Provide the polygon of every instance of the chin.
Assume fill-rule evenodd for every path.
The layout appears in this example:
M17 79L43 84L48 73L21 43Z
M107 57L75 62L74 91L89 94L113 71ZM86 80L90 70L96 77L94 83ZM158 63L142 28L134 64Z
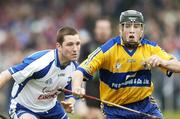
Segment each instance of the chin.
M71 61L77 61L77 58L72 58Z

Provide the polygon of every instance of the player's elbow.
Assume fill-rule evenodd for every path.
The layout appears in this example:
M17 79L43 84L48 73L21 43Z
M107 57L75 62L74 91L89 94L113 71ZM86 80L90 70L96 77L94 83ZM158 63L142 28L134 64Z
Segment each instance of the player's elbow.
M175 60L173 60L169 63L169 67L171 67L171 70L176 73L180 73L180 62L179 61L174 59Z
M172 68L172 71L175 73L180 73L180 67L176 67Z
M7 82L12 78L12 77L9 71L6 70L6 71L1 72L0 75L0 88L2 88L6 83Z

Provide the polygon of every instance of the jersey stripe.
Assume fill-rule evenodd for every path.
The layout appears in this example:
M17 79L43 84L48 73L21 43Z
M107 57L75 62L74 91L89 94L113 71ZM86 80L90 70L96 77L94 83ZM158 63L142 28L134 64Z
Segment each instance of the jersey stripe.
M50 51L48 50L43 50L45 51L41 51L33 54L25 58L22 63L14 66L9 69L9 70L11 73L12 74L13 74L19 71L24 69L25 68L33 62L35 61Z
M100 79L111 88L114 89L119 89L120 87L122 88L134 86L135 87L140 87L145 86L149 87L151 85L150 81L151 83L151 71L149 70L142 70L135 72L136 71L132 72L118 73L114 73L104 69L101 69L100 72Z

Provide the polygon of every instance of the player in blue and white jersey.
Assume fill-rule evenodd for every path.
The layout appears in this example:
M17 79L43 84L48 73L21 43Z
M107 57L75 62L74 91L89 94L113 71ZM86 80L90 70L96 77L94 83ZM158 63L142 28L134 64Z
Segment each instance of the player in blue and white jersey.
M160 67L163 72L168 76L171 76L172 72L168 70L172 69L172 65L166 67L164 62L177 62L174 58L159 47L157 43L144 38L144 19L142 13L134 10L128 10L121 13L120 18L120 22L119 26L120 36L111 39L107 42L98 48L92 53L88 57L84 62L80 64L76 71L72 75L72 89L74 93L80 94L84 94L84 90L81 85L83 78L92 79L93 73L98 70L100 74L100 99L112 103L123 106L155 116L162 119L162 114L158 107L157 103L155 101L151 96L154 88L153 83L151 80L151 65ZM103 110L105 113L107 119L149 119L142 115L132 112L127 111L109 104L104 104Z
M10 79L14 79L15 81L12 91L11 103L9 112L10 118L15 119L68 119L68 117L64 110L62 106L57 100L57 96L60 92L56 89L62 88L66 88L71 90L71 77L70 79L71 72L75 70L77 66L76 62L79 54L80 48L80 40L78 32L74 28L68 27L64 27L59 29L57 33L57 38L56 49L39 51L25 58L21 63L11 67L7 70L3 71L0 75L0 87L6 84ZM67 112L71 112L75 101L72 95L67 93L65 96L65 101L62 101L62 103L66 109Z

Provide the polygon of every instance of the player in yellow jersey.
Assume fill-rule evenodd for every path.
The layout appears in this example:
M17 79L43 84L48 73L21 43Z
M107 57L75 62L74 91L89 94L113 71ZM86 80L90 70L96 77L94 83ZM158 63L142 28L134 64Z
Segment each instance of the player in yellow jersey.
M172 56L168 54L159 47L156 43L143 38L144 34L144 19L142 13L134 10L128 10L121 13L120 18L120 36L111 39L107 42L98 48L92 53L88 57L78 68L72 75L72 88L73 92L80 94L84 94L84 90L81 85L83 78L91 79L95 71L99 70L100 74L100 99L124 106L136 110L162 118L162 114L153 98L151 96L154 88L153 84L151 80L151 70L149 65L153 65L153 62L162 69L163 72L167 74L167 76L171 76L172 72L168 70L160 64L156 64L156 61L152 60L151 56L156 56L160 59L167 60L174 60ZM105 113L107 119L146 119L147 117L115 107L111 105L104 104L103 110Z

